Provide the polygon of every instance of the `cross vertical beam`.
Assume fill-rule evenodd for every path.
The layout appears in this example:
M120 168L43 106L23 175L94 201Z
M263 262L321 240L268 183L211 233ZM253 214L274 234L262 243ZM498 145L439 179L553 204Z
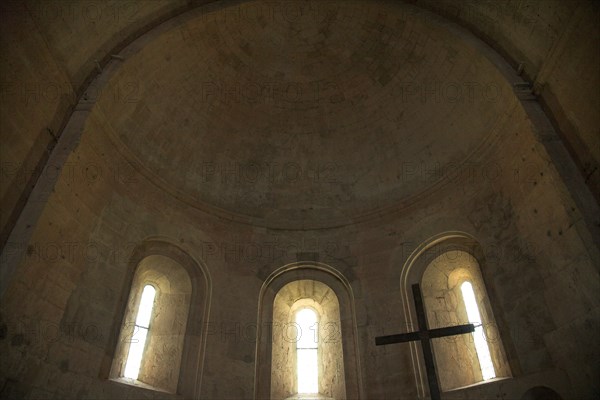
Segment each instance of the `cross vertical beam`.
M413 284L412 288L415 305L417 311L418 325L418 329L421 334L420 337L425 364L427 373L427 377L430 391L431 400L441 400L441 396L439 388L439 383L437 377L429 333L428 328L427 319L420 289L418 284Z
M421 292L418 284L413 284L412 288L418 324L418 331L400 334L386 336L376 337L376 346L420 340L422 345L422 350L426 369L430 395L431 400L441 400L441 395L439 387L431 343L431 339L474 332L475 328L473 324L468 324L429 330Z

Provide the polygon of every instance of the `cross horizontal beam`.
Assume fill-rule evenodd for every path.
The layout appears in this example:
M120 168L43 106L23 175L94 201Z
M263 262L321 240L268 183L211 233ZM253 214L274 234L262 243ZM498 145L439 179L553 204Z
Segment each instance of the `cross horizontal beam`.
M421 331L399 334L377 337L376 342L377 346L413 341L427 338L431 339L455 335L470 333L474 332L475 328L473 324L462 325L433 329L426 331Z

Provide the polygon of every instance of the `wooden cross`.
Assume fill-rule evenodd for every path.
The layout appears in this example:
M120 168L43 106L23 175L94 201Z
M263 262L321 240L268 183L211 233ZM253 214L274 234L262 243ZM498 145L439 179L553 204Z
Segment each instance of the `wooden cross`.
M462 334L474 332L475 328L473 324L468 324L429 330L421 293L420 288L418 284L413 284L412 289L418 321L418 331L402 334L398 334L386 336L376 337L376 346L420 340L422 345L422 349L426 368L431 400L441 400L439 385L437 378L430 339Z

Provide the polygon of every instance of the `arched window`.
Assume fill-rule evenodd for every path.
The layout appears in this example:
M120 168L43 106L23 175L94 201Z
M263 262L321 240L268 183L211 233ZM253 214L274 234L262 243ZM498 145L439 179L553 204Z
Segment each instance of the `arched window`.
M346 398L344 366L339 301L333 290L321 282L310 280L296 280L282 287L275 297L273 306L272 353L271 386L271 399L283 399L293 396L310 394L336 398Z
M353 294L351 285L339 271L326 264L314 262L299 262L280 267L266 278L259 297L258 324L257 329L254 398L261 399L313 398L356 399L361 398L362 377L358 354L358 336ZM314 392L315 376L317 389L316 393L298 394L304 390ZM299 357L309 359L306 364L297 362ZM303 336L297 338L300 328ZM304 389L304 378L307 386L312 388ZM302 311L309 310L313 313L306 313ZM304 375L305 371L313 375ZM314 361L316 352L316 367Z
M141 387L151 390L176 394L183 398L200 398L206 340L204 329L208 321L211 288L210 277L205 267L180 247L162 240L148 239L133 250L123 284L118 308L115 313L110 339L106 345L105 358L99 373L110 381Z
M134 274L117 347L109 378L125 383L172 393L180 391L180 372L184 355L185 340L188 329L188 320L192 290L192 283L188 273L181 265L171 258L159 255L153 255L145 258L140 262Z
M471 323L475 325L475 333L441 338L433 340L433 349L441 390L446 391L488 381L495 378L510 377L510 371L488 297L478 261L470 252L457 249L447 249L434 255L427 265L421 280L421 286L429 327L436 328Z

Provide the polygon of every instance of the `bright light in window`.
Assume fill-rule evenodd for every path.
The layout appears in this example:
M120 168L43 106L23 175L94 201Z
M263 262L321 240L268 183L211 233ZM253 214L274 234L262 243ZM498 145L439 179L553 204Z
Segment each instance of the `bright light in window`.
M150 285L146 285L143 290L137 315L133 333L130 344L129 351L124 373L125 378L137 379L138 377L149 326L155 295L155 289Z
M318 393L318 368L317 355L318 329L316 313L310 309L306 308L296 312L296 323L298 326L298 333L296 345L297 351L298 392L299 393Z
M484 381L496 377L496 375L488 345L485 337L481 318L471 282L465 282L460 286L465 304L469 322L476 326L475 331L473 334L476 350Z

